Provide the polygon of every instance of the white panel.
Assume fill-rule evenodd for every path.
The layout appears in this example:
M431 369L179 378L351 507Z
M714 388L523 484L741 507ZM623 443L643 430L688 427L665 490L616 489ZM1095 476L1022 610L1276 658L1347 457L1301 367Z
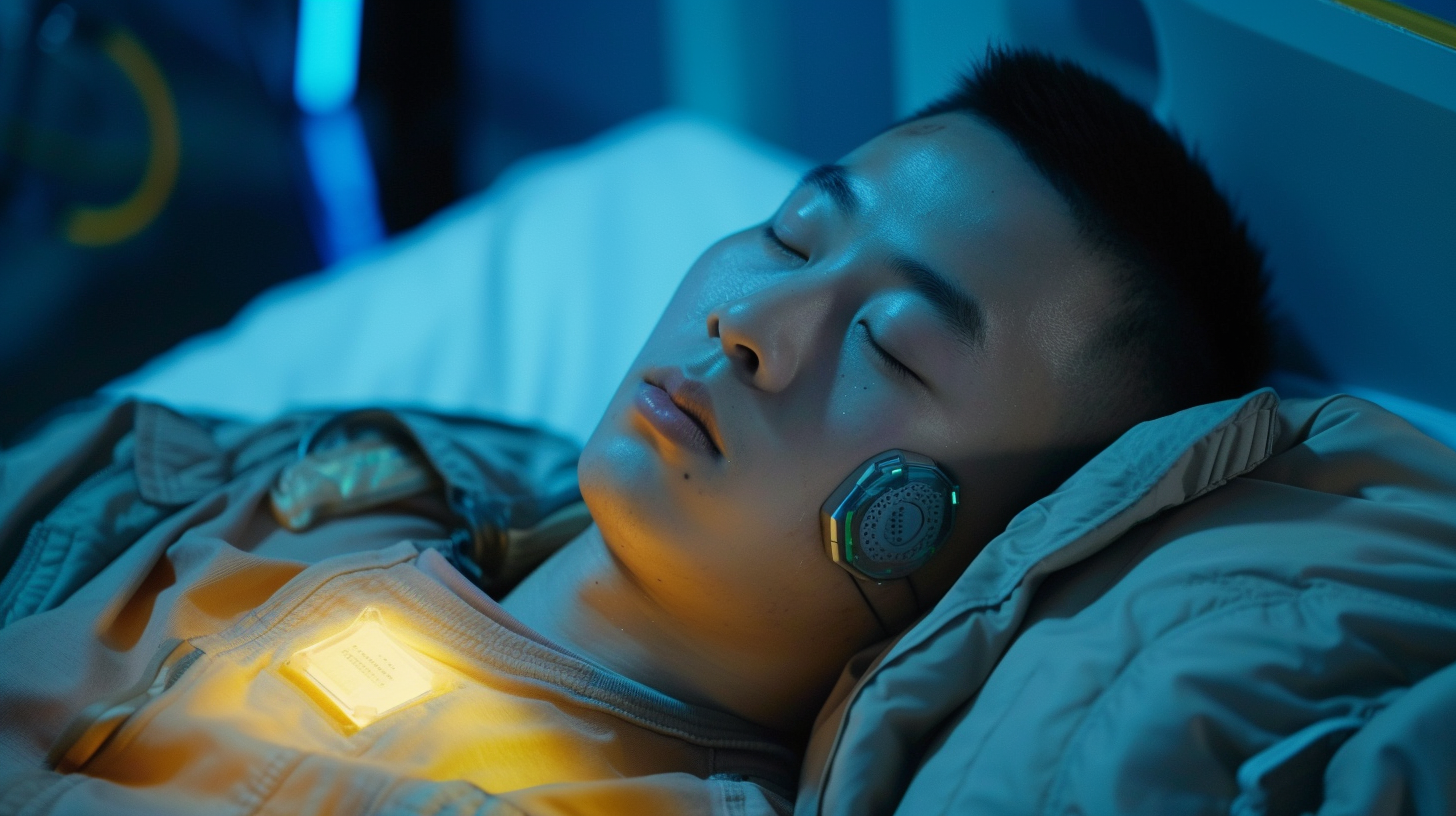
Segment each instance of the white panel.
M665 112L628 123L579 147L536 156L506 172L490 190L461 202L410 233L317 275L290 281L259 296L225 328L193 338L107 390L209 413L262 420L289 408L370 404L411 405L450 412L491 415L552 427L582 441L588 435L686 269L711 242L769 216L806 166L806 162L692 117Z

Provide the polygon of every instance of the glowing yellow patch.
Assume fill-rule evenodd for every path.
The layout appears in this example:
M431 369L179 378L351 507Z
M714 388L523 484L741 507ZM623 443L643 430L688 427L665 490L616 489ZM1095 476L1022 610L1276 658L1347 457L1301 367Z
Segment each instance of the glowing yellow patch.
M341 721L347 731L357 730L409 705L432 696L443 689L435 674L385 628L377 610L369 608L344 632L295 653L283 666L283 673L313 699Z

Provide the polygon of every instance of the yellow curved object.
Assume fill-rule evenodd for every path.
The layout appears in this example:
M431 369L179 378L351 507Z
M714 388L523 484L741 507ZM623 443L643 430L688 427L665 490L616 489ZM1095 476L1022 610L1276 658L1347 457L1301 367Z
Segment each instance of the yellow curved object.
M74 244L97 247L118 243L135 235L148 226L162 211L174 188L180 164L181 142L177 112L169 86L156 61L134 36L118 28L108 34L102 44L102 50L122 71L138 92L144 110L149 132L149 154L143 174L135 189L126 199L109 206L83 206L74 208L67 217L65 232L67 239Z
M1390 0L1335 0L1340 4L1366 15L1407 31L1436 43L1452 48L1456 48L1456 25L1441 19L1410 8Z

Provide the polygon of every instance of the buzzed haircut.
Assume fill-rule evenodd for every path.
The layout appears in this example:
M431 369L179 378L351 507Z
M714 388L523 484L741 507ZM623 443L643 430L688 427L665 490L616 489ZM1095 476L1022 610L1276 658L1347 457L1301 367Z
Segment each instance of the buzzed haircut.
M1111 84L1072 63L1028 50L991 48L983 62L961 80L954 92L917 113L911 120L949 112L970 113L1005 134L1067 201L1089 246L1113 262L1124 299L1107 321L1087 367L1110 388L1105 408L1145 419L1206 402L1236 397L1256 387L1270 366L1272 335L1265 303L1266 283L1263 254L1199 160L1173 134Z

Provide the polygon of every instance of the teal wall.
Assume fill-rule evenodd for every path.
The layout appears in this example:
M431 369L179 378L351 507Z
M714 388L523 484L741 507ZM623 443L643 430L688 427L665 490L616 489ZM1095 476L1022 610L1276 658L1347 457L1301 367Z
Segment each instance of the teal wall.
M1279 367L1323 388L1382 391L1456 411L1456 51L1351 10L1331 0L1010 0L895 0L892 13L895 24L896 109L906 114L942 91L953 72L995 42L1036 47L1079 60L1147 103L1195 147L1269 252L1273 303L1280 326ZM1410 0L1408 6L1456 22L1456 0ZM1143 30L1151 59L1131 34Z

